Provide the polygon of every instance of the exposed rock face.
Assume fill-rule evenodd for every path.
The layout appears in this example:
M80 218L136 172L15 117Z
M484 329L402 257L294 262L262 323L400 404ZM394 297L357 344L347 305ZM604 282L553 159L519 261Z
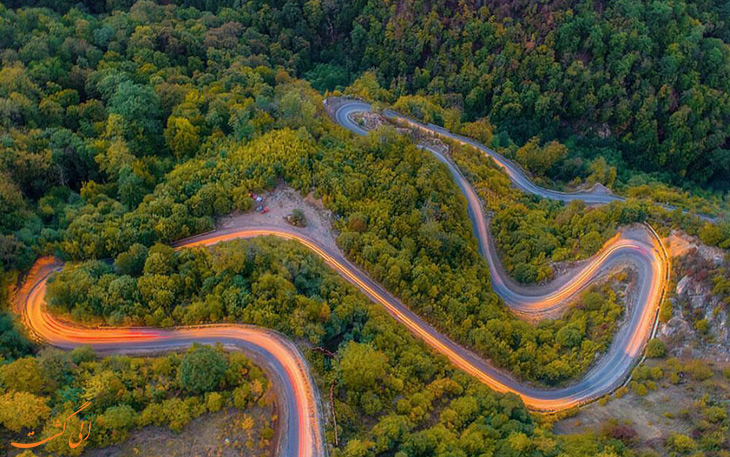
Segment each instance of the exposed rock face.
M609 195L613 193L610 189L601 183L595 183L592 187L592 188L596 193Z
M719 297L713 293L714 282L716 277L723 274L721 268L727 266L724 251L704 245L695 238L679 232L673 232L668 241L673 261L672 270L676 285L669 298L673 305L673 317L666 323L659 326L659 334L669 345L670 355L705 359L720 362L730 362L730 329L728 329L728 308Z
M682 295L686 290L691 281L690 276L686 275L678 282L675 293L678 295Z
M669 337L673 336L678 335L682 337L689 334L693 332L693 330L690 325L687 321L679 317L674 317L665 324L661 325L659 332L660 336Z
M353 115L352 114L352 119L356 122L361 124L365 129L370 130L374 130L388 123L381 115L377 113L365 112L359 112Z

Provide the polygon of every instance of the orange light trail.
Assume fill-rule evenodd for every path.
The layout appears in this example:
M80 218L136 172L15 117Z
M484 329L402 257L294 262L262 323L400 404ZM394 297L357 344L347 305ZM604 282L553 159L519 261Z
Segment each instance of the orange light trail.
M111 348L115 351L134 352L134 348L168 350L186 346L192 341L238 341L254 347L262 348L283 367L283 382L290 386L294 393L295 407L286 414L297 414L299 427L294 431L298 439L298 448L287 454L301 457L309 457L325 455L319 413L316 403L316 390L303 357L292 343L273 331L244 325L210 325L170 330L147 328L99 328L85 327L61 320L49 313L45 304L47 281L55 269L62 265L49 257L38 260L32 269L24 286L16 296L15 307L21 314L24 322L37 339L58 347L69 348L81 345L88 345L104 350Z
M325 454L316 390L303 357L291 342L273 331L244 325L208 325L167 330L141 327L135 328L83 327L57 318L50 314L45 305L46 284L53 271L62 265L49 257L36 261L25 284L16 296L15 306L27 326L37 338L59 347L68 348L85 344L117 351L138 348L167 350L197 341L237 341L263 350L283 367L280 375L293 392L293 404L290 412L297 415L298 430L290 430L299 442L293 456L306 457ZM590 383L582 387L547 390L535 389L520 383L438 332L338 253L331 253L313 241L297 233L277 228L252 228L199 235L176 244L176 249L208 246L236 239L264 236L273 236L298 242L320 257L339 274L384 308L410 331L436 351L445 356L456 366L496 391L518 394L527 406L533 410L554 412L582 404L606 393ZM550 294L519 304L518 311L539 312L557 307L588 284L612 257L624 252L633 252L650 260L650 280L645 289L646 299L632 324L633 332L619 349L630 358L638 357L650 336L666 281L668 262L661 240L655 238L653 247L617 235L606 243L603 249L563 287ZM485 221L475 192L465 181L460 184L476 217L473 221L478 239L483 242L488 239ZM503 286L503 279L495 274L495 259L486 254L495 282ZM614 388L615 380L609 380L603 389ZM623 373L611 373L617 380ZM510 168L500 163L510 174Z
M180 242L176 249L208 246L232 240L265 236L272 236L300 243L317 255L338 273L383 307L410 331L436 351L446 356L455 366L473 376L494 390L502 393L509 392L519 395L530 409L542 411L554 411L566 409L583 403L589 398L578 395L553 398L532 394L510 379L506 381L492 371L485 371L484 362L468 350L460 347L426 323L396 299L375 284L360 270L341 257L332 255L315 242L299 234L275 228L243 229L227 233L212 233ZM146 328L114 328L90 329L63 322L50 315L42 305L45 292L45 278L30 294L26 311L26 324L41 338L55 345L66 343L81 344L102 344L145 341L151 343L170 337L171 332ZM238 326L212 326L173 330L194 338L244 338L266 347L287 363L289 378L300 394L297 398L299 411L313 411L312 402L303 400L313 389L307 385L306 367L292 359L291 355L269 338L264 338L260 329L254 330L249 327L243 330ZM530 305L538 308L551 306L583 287L601 267L608 257L620 250L645 248L633 242L615 237L606 246L569 286L548 297L545 301ZM658 302L646 307L638 327L640 331L633 334L624 351L633 358L640 353L651 329ZM657 273L653 275L650 295L655 301L661 292L662 264L655 256L653 267ZM319 422L306 419L313 414L304 414L300 423L314 424ZM310 441L304 428L300 434L301 442Z
M511 392L521 396L526 405L532 409L543 411L554 411L566 409L586 402L586 397L568 397L556 399L550 399L527 394L522 390L499 380L473 363L476 356L460 347L428 325L404 305L378 287L373 287L366 274L342 258L336 258L310 239L295 233L274 228L264 229L243 229L186 243L180 247L206 246L236 239L263 236L272 236L299 242L320 257L338 273L383 307L410 331L438 352L444 355L457 367L475 377L494 390L504 393ZM646 250L645 246L631 240L621 238L617 235L606 243L604 248L568 285L530 305L535 310L552 307L564 301L586 285L612 255L625 250ZM635 358L640 352L651 328L660 295L663 263L654 255L654 261L650 295L652 302L642 314L638 332L634 333L629 344L625 349L627 354Z

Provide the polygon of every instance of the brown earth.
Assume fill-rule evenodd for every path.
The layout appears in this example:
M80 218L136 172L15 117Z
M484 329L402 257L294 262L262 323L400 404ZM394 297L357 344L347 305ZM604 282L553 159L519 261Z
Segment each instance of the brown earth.
M600 432L605 424L614 419L623 424L631 426L642 440L647 441L655 440L672 432L687 433L690 428L690 424L684 424L681 420L667 418L666 414L676 414L692 405L693 401L682 386L671 386L654 391L643 397L638 396L632 392L627 394L621 398L613 398L603 406L597 402L587 406L578 411L574 416L558 422L554 425L554 432L558 434L567 434L582 433L589 430Z
M601 433L612 420L621 425L626 425L637 433L639 447L652 447L662 455L664 440L673 433L688 434L697 427L697 413L705 399L726 401L730 400L730 378L721 372L728 367L722 364L708 364L713 371L713 376L708 380L697 381L688 376L683 377L678 384L671 384L666 373L663 379L657 382L657 390L651 391L645 396L641 396L629 389L624 396L614 395L607 403L595 402L578 410L571 416L555 423L553 430L558 434L571 434L588 432ZM662 366L662 361L653 360L646 363L650 366Z
M254 211L233 214L223 218L218 222L219 228L251 227L272 227L293 228L286 220L286 216L291 214L293 210L300 209L305 215L307 222L307 227L295 227L297 231L317 241L329 249L337 249L336 240L337 235L333 227L334 218L331 212L325 208L321 200L316 198L311 193L304 197L297 191L281 183L273 191L260 194L264 201L255 205L268 206L269 212L264 214Z
M184 428L179 435L166 428L158 427L146 427L131 434L129 439L120 445L86 451L81 455L89 457L131 457L135 456L154 457L237 457L242 456L259 457L275 455L276 442L272 439L264 439L261 432L274 427L271 420L276 416L271 401L267 407L258 406L242 411L232 409L202 416L194 420Z

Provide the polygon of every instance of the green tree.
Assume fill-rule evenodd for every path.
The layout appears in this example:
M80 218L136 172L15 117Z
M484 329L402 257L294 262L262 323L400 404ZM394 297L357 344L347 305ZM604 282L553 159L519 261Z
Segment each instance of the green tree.
M688 454L696 448L696 444L693 439L685 435L678 433L672 433L667 440L667 447L677 455L684 455Z
M382 380L385 375L387 360L386 355L369 345L353 342L349 342L341 353L340 370L344 383L350 388L356 391L362 391L374 388L379 380Z
M376 73L372 71L368 71L364 73L347 88L346 94L368 100L379 101L388 101L392 99L391 93L381 87L380 83L378 81Z
M123 275L138 276L143 272L148 253L147 247L139 243L135 243L126 251L117 256L114 262L114 266L119 273Z
M653 338L647 343L646 352L646 357L651 358L663 358L667 355L667 350L666 346L663 341L657 338Z
M201 393L210 392L216 389L219 385L227 369L227 361L224 355L221 351L210 346L194 345L187 352L183 358L180 370L180 380L183 387L187 390L194 393Z
M26 357L2 366L0 366L0 379L6 388L12 390L37 394L41 392L44 386L43 375L39 365L34 358Z
M167 126L164 132L165 138L169 147L177 158L194 157L198 151L200 144L199 133L199 129L190 122L187 118L174 116L170 116L167 121Z
M538 175L544 175L554 167L559 162L567 157L567 148L563 145L555 141L552 141L544 146L540 147L538 138L534 136L531 140L517 150L516 156L519 162L525 166L529 170Z
M337 89L342 89L348 85L349 81L349 77L346 69L340 66L329 63L320 63L315 66L305 74L306 79L311 82L312 86L320 92L331 91ZM321 3L316 0L309 0L306 5L313 5Z
M75 367L69 354L60 350L52 348L44 348L37 357L37 361L44 379L49 385L49 390L54 390L68 383L72 377L72 373Z
M0 358L7 360L11 360L22 357L30 353L32 347L30 343L24 338L14 322L13 317L6 312L0 310Z
M122 130L124 138L129 144L132 151L135 155L149 154L155 152L160 144L162 130L159 98L151 87L137 84L125 80L119 84L109 102L109 113L119 115L122 121Z
M6 428L14 432L18 432L24 428L37 428L49 415L51 410L47 405L46 399L27 392L8 392L0 396L0 423Z

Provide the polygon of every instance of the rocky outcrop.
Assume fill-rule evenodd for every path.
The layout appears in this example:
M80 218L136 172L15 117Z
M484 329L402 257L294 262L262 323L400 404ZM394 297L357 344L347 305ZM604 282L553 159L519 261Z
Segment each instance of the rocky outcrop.
M720 267L726 266L725 254L722 250L704 245L697 239L679 232L673 232L668 240L673 258L673 273L676 285L670 293L669 299L673 306L671 320L660 325L658 335L667 342L671 356L696 358L725 363L730 362L730 330L728 326L728 309L719 297L713 294L714 278L721 273Z

